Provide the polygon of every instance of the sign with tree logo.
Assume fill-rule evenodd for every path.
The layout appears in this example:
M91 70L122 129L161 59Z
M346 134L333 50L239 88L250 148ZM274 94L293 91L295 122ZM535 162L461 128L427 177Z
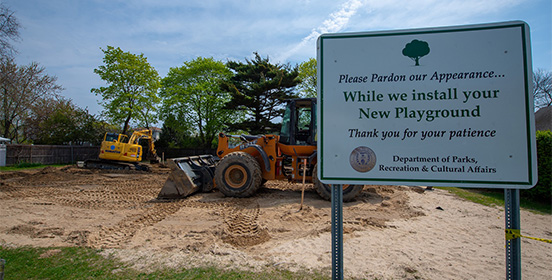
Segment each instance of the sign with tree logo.
M532 91L532 73L528 24L517 21L481 25L360 33L323 34L318 40L318 78L319 100L318 175L322 182L330 184L391 184L515 188L530 188L536 184L536 157Z

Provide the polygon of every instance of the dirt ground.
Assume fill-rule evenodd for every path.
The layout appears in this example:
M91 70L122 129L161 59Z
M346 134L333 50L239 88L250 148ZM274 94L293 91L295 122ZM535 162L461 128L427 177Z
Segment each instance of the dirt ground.
M40 170L0 173L0 246L85 246L104 249L103 253L134 264L135 268L147 271L159 267L191 267L205 265L253 270L280 268L292 270L317 270L331 275L331 255L330 202L322 200L311 187L307 184L303 209L299 211L302 185L283 182L268 182L254 197L242 199L227 198L217 191L197 194L181 200L159 202L155 199L169 173L168 169L156 168L150 173L133 171L113 172L81 169L71 166L62 168L48 167ZM389 186L366 186L358 198L344 206L344 268L346 278L387 279L503 279L505 274L504 212L501 207L487 207L462 200L443 190L426 191L423 187ZM524 279L552 279L552 245L544 242L522 239L522 271ZM534 214L522 210L522 235L552 239L552 216Z

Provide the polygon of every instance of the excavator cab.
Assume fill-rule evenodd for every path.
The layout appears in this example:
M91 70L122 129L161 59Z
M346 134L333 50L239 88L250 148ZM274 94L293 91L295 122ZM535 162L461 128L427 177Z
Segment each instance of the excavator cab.
M119 140L120 134L114 133L106 133L104 137L104 141L117 142L121 141Z
M129 162L140 162L142 159L142 148L138 143L129 142L129 139L127 135L114 133L106 133L102 142L101 147L99 158L106 160Z

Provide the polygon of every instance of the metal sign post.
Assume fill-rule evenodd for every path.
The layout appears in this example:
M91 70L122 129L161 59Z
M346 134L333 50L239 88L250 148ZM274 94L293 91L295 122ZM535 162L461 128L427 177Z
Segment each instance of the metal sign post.
M521 280L521 241L519 237L512 239L506 240L506 280ZM520 229L520 200L519 189L505 189L505 229L507 230L511 229L518 230Z
M342 185L336 184L331 187L331 223L332 251L332 279L337 280L344 279L343 268L343 215L342 211L343 207L343 190Z
M5 262L7 262L3 259L0 259L0 280L3 280L4 278L4 270Z

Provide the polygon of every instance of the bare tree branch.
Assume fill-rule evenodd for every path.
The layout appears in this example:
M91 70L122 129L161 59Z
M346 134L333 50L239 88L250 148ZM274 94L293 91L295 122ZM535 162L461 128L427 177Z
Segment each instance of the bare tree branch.
M539 69L533 73L533 91L534 103L535 109L551 106L552 104L552 72L546 71L543 69Z
M13 55L16 51L12 46L11 41L15 41L19 39L19 29L20 25L16 17L14 12L12 11L2 3L0 3L0 57L9 57Z
M10 58L0 59L0 135L13 139L18 143L25 125L25 121L31 114L31 108L40 98L50 96L56 96L63 88L56 84L57 77L45 74L45 68L34 62L26 66L19 66Z

